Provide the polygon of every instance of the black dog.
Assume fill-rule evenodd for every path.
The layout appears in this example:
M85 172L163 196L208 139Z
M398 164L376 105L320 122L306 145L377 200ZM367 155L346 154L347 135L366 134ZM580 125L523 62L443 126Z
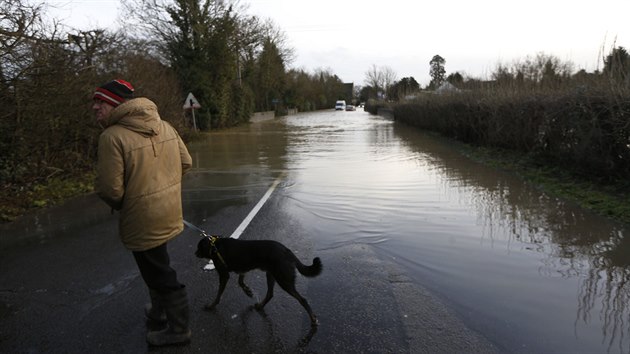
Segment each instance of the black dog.
M312 266L306 266L295 256L293 252L279 242L268 240L241 240L230 238L214 238L212 242L208 237L204 237L199 241L195 256L212 260L218 272L220 282L218 292L214 302L205 307L212 310L219 302L222 294L229 279L229 272L235 272L239 274L238 283L248 297L253 297L252 291L244 282L244 273L254 269L259 269L266 272L267 284L267 293L262 302L255 304L255 308L260 310L272 299L275 281L279 284L287 293L296 298L309 314L312 326L317 326L318 322L306 299L299 294L295 287L295 268L305 277L314 277L320 274L322 270L322 263L318 257L314 258Z

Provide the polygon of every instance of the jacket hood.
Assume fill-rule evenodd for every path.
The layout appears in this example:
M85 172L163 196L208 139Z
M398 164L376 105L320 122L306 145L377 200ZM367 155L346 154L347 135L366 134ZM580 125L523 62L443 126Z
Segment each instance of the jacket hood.
M151 100L144 98L136 98L125 102L115 108L105 122L105 128L117 124L147 137L160 135L160 123L161 119L158 113L157 107Z

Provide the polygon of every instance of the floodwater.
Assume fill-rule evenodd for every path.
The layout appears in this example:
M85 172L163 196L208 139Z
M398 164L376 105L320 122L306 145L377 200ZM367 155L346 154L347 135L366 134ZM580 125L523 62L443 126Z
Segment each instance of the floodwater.
M314 242L318 249L331 249L350 244L364 244L374 248L379 256L395 262L415 281L438 296L471 328L480 333L506 352L589 352L606 353L630 352L630 246L627 228L548 195L510 175L472 162L455 151L446 141L378 116L373 116L360 110L352 112L332 111L299 114L214 133L205 141L189 145L196 169L186 180L185 197L187 213L207 213L192 216L197 221L227 205L245 203L256 194L249 191L267 188L279 175L284 178L277 192L290 215L319 237ZM215 201L216 209L208 208L208 201ZM206 208L195 208L195 203L202 203Z

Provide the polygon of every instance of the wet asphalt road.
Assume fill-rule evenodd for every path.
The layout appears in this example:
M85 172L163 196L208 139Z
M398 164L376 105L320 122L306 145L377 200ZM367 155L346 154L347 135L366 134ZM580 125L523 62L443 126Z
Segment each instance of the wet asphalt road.
M324 270L320 276L308 279L298 275L297 288L309 301L320 322L316 330L311 329L307 314L297 301L276 287L275 296L262 313L251 308L256 299L248 298L236 285L236 276L232 276L217 310L207 311L201 309L214 298L218 283L216 272L201 270L205 262L194 257L198 234L187 229L169 247L172 263L188 290L191 312L192 341L187 347L149 348L144 340L147 329L143 311L148 295L131 255L118 241L116 218L93 195L71 201L64 206L22 219L15 223L1 226L0 263L0 353L138 353L149 352L182 353L489 353L501 351L462 323L449 308L420 286L410 281L393 260L377 256L367 244L348 244L330 249L318 249L317 235L310 232L308 227L282 213L278 196L272 196L242 235L241 239L274 239L288 246L308 265L316 255L322 259ZM255 200L248 204L226 208L203 216L196 210L184 211L188 220L215 234L231 235L255 204ZM265 280L263 272L253 271L245 278L259 300L265 293Z

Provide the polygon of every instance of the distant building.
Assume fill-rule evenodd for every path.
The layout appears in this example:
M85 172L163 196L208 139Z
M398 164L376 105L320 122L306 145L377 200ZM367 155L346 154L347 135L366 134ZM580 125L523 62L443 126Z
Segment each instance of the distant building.
M354 99L354 91L353 93L354 88L354 84L352 83L344 83L344 98L346 101L347 102L354 102L353 97Z

